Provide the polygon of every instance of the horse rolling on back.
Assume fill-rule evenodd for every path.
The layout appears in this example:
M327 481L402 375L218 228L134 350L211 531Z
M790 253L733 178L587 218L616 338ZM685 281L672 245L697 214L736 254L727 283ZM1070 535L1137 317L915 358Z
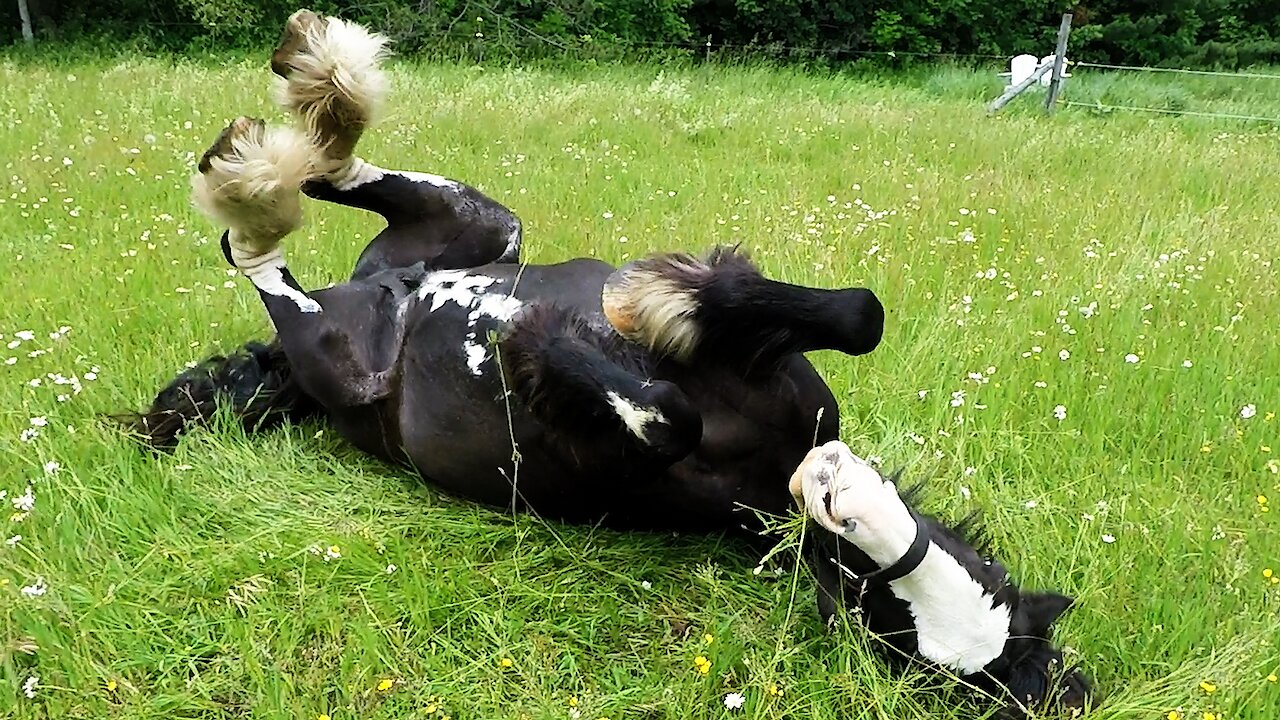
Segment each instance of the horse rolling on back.
M619 268L585 258L550 264L519 264L522 227L510 210L464 183L426 173L383 169L354 154L385 92L384 39L354 24L301 10L290 19L272 59L281 104L297 118L301 131L242 117L227 126L200 160L192 191L198 208L226 228L221 241L224 257L254 284L277 336L227 357L215 357L175 378L132 423L149 443L162 449L227 405L249 430L321 416L349 443L379 458L411 467L432 485L465 500L562 521L599 524L619 529L733 531L758 542L759 516L809 508L817 554L845 553L861 573L893 560L858 550L864 543L818 516L800 480L814 447L838 440L836 399L803 354L820 348L861 356L881 342L885 312L874 292L863 288L817 289L768 279L738 249L719 247L699 256L677 253L650 256ZM1058 662L1047 636L1052 619L1004 578L999 588L979 583L983 596L1009 610L986 619L985 654L931 655L927 627L906 653L1018 693L1013 708L1051 701L1070 708L1082 706L1088 685L1078 670L1040 684L1009 685L1031 663ZM280 241L300 226L302 195L379 213L387 225L363 250L348 281L319 291L302 289L286 265ZM980 577L944 524L927 525L925 561L906 571L923 584L931 573ZM842 593L825 560L818 560L821 608L860 604L864 593ZM882 583L892 599L903 579ZM928 605L904 600L913 612Z

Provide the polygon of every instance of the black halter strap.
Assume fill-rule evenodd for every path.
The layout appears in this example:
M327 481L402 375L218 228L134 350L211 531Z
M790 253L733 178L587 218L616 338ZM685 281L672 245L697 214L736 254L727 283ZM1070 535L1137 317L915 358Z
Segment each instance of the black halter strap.
M903 578L919 567L929 549L930 537L926 523L913 513L916 527L916 533L913 541L904 555L898 560L892 564L876 570L860 574L853 572L833 558L830 560L851 579L857 581L863 581L874 580L885 584Z

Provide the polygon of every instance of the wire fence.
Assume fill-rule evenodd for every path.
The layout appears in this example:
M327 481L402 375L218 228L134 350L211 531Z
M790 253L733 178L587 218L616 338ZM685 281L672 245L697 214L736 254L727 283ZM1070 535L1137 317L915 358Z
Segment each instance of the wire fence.
M1169 109L1134 106L1125 106L1068 101L1059 101L1063 106L1071 106L1089 109L1109 111L1122 110L1172 115L1204 117L1235 120L1269 122L1280 124L1280 118L1261 116Z
M1186 116L1240 121L1273 123L1280 124L1280 117L1275 117L1240 113L1218 112L1104 103L1100 101L1090 102L1080 102L1063 99L1059 101L1063 106L1105 111L1123 111L1174 116ZM1083 69L1092 68L1103 70L1153 74L1165 74L1252 80L1267 80L1280 81L1280 74L1253 72L1199 70L1179 68L1136 66L1078 61L1070 63L1073 68Z
M1130 66L1081 61L1071 63L1077 67L1137 71L1151 73L1171 73L1192 75L1226 77L1254 79L1263 79L1280 80L1280 74L1272 74L1245 72L1211 71L1176 68Z

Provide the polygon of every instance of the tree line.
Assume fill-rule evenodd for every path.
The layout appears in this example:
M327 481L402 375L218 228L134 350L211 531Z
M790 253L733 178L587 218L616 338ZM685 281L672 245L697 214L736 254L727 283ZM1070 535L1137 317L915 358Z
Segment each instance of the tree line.
M284 18L301 6L365 23L392 37L400 54L444 55L474 59L564 55L590 58L642 53L725 53L836 65L856 61L900 63L952 55L961 60L978 56L1009 56L1020 53L1049 54L1062 12L1074 13L1070 58L1079 60L1153 66L1234 68L1280 62L1280 0L1089 0L1079 3L1039 0L373 0L361 1L329 0L0 0L0 45L23 41L22 5L37 43L85 43L173 52L260 46L275 42Z

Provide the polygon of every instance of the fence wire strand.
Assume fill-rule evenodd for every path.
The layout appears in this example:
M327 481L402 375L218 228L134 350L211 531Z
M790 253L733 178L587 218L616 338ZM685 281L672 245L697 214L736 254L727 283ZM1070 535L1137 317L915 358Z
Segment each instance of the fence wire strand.
M1061 100L1062 105L1111 111L1116 110L1124 110L1155 113L1170 115L1179 115L1240 120L1269 122L1280 124L1280 118L1222 113L1178 110L1132 106L1109 105L1101 103L1087 103Z
M1274 74L1242 72L1233 72L1198 70L1175 68L1131 66L1089 62L1085 61L1077 61L1070 64L1076 67L1081 68L1096 68L1118 70L1126 70L1153 73L1170 73L1194 75L1256 79L1265 79L1280 80L1280 75Z

